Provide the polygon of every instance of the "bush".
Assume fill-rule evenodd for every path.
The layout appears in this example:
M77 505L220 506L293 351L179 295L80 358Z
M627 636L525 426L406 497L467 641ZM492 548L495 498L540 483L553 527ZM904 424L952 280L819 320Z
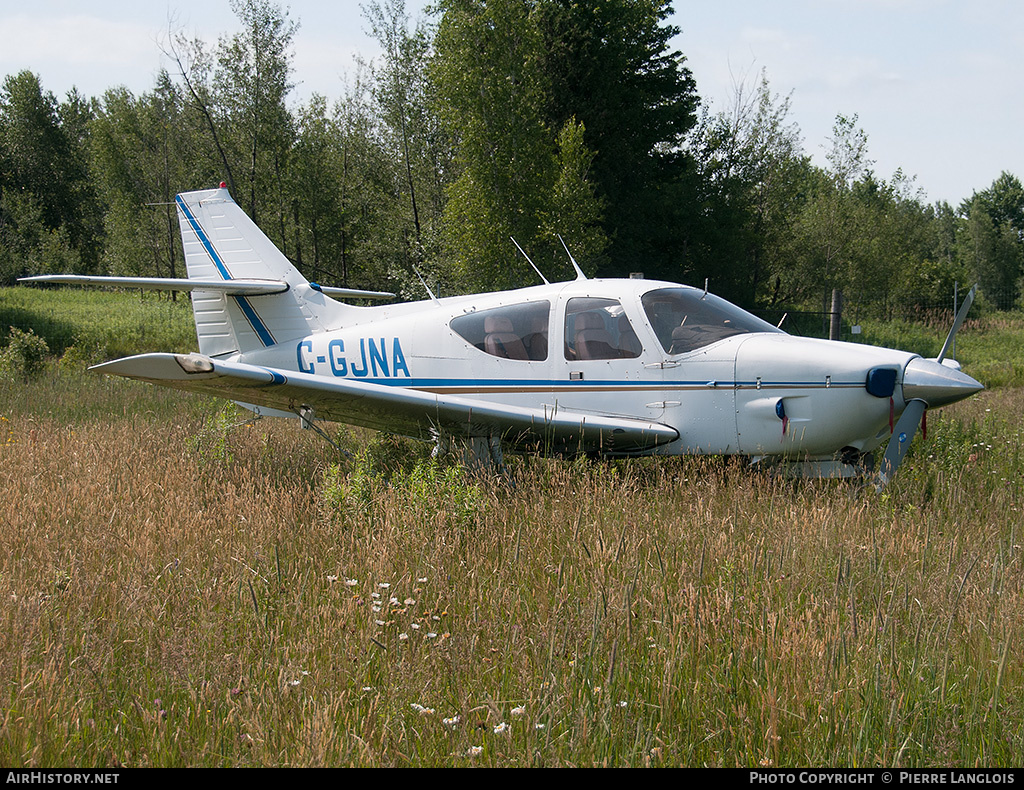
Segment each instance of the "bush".
M0 351L0 372L7 378L29 379L41 373L45 367L46 360L49 354L49 348L45 340L35 334L32 330L24 331L10 326L8 343L6 347Z

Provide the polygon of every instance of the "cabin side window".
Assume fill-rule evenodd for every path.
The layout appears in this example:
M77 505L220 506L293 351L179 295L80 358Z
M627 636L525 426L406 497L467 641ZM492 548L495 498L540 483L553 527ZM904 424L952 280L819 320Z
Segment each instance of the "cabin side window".
M567 360L601 360L635 358L642 354L642 346L620 303L613 299L588 297L578 297L568 300L565 317L564 353Z
M483 310L456 317L450 323L450 328L461 337L476 348L492 356L509 359L528 361L542 361L547 359L548 349L548 327L550 312L550 301L539 301Z

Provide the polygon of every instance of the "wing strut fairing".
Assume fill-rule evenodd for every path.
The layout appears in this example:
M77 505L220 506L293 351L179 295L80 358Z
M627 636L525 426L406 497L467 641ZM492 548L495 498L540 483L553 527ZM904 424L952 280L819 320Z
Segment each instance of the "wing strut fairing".
M197 354L186 355L159 353L129 357L95 366L90 369L187 391L199 392L296 414L311 407L319 417L430 440L440 431L463 437L498 437L515 448L539 447L549 452L573 454L591 452L626 455L648 451L680 438L676 428L645 420L584 414L555 408L531 408L496 404L471 398L439 394L348 379L328 379L314 375L242 363L221 361Z

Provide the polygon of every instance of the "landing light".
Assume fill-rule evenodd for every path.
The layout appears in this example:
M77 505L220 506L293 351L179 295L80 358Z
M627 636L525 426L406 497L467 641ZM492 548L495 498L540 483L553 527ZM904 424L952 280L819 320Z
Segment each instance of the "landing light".
M180 367L188 374L206 373L210 373L214 371L214 367L212 362L209 358L199 354L175 355L175 359Z

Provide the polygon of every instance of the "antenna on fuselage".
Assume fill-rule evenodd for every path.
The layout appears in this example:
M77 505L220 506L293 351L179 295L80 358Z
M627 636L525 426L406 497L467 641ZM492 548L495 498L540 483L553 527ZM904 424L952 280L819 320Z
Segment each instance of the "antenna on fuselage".
M511 240L516 247L523 255L537 274L541 278L545 285L549 285L550 284L546 277L542 273L514 238L510 236Z
M414 266L413 269L414 272L420 281L430 298L435 304L439 304L439 301L427 284L425 280L418 270Z
M576 279L580 280L580 279L584 280L588 279L579 266L569 249L561 235L559 233L558 238L567 253L571 263L577 275Z

